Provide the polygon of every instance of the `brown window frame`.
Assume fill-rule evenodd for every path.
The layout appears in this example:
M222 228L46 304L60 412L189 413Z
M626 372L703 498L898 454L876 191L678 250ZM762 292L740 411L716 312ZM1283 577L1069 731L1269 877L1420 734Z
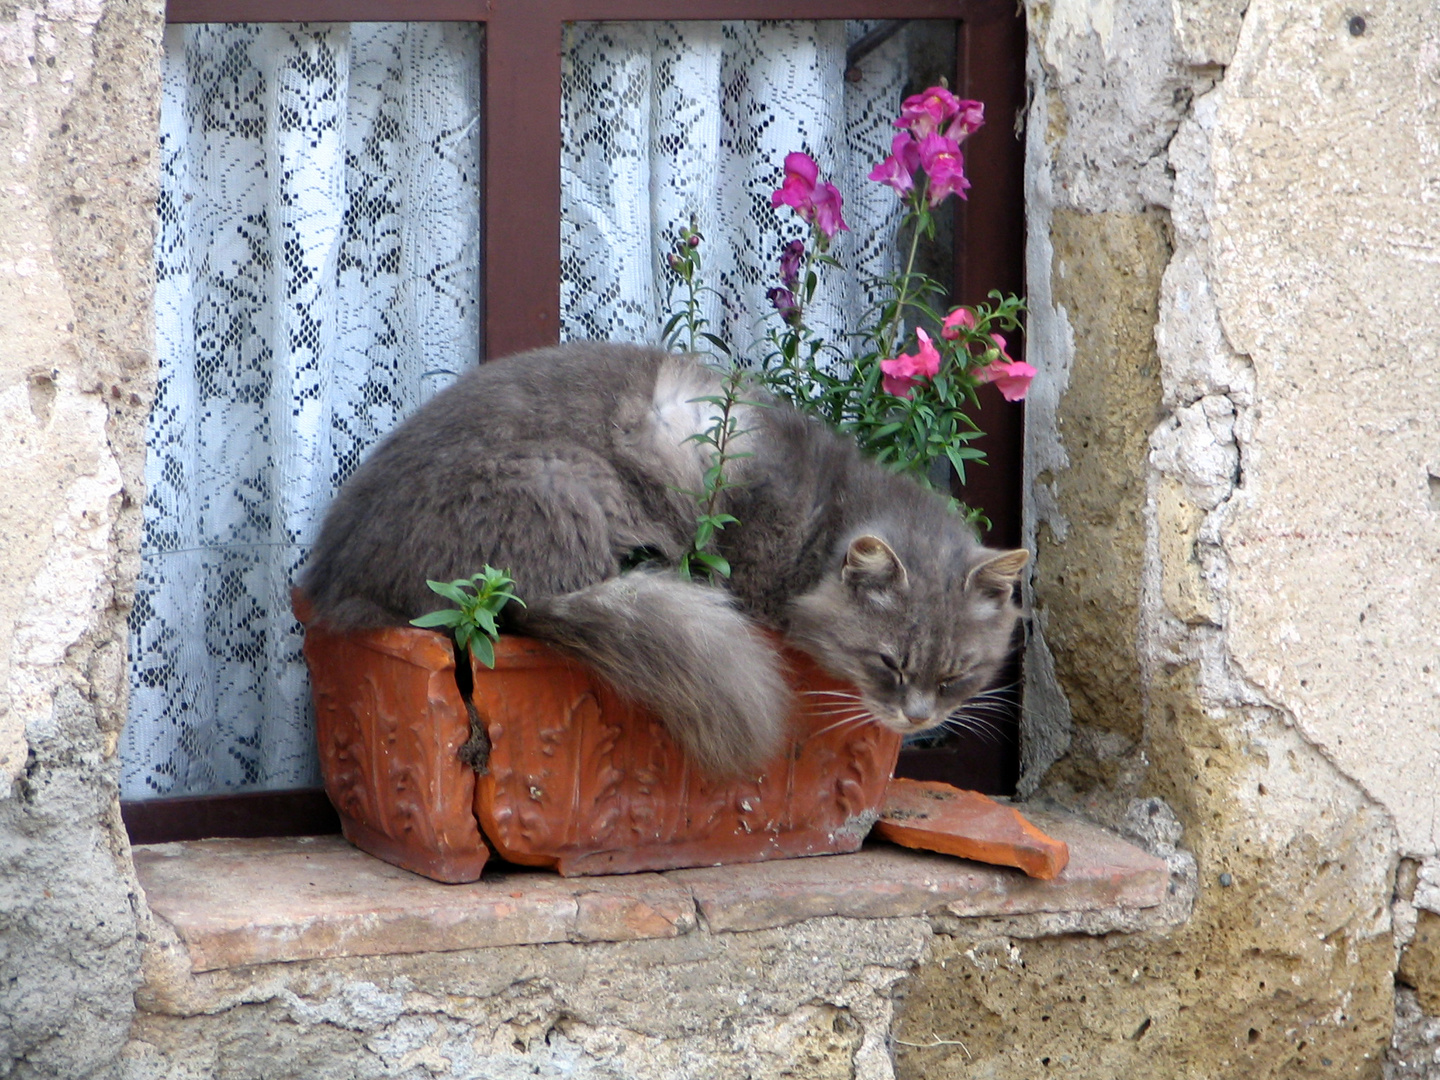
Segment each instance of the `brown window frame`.
M967 171L974 186L955 212L953 302L973 304L985 300L989 290L1023 294L1023 151L1018 122L1024 103L1025 25L1016 0L167 0L167 23L461 21L485 24L482 59L484 89L483 152L482 359L557 342L560 324L561 63L563 30L566 23L611 20L935 19L956 22L956 71L951 83L960 95L985 101L988 123L967 142ZM340 826L322 791L295 790L154 800L121 804L133 843L215 836L254 836L338 832ZM989 386L980 388L988 467L974 470L965 492L966 500L985 508L994 526L986 540L998 546L1018 546L1020 536L1022 409ZM968 736L945 748L903 752L898 772L998 794L1012 793L1018 772L1018 738L1011 723L1002 735Z

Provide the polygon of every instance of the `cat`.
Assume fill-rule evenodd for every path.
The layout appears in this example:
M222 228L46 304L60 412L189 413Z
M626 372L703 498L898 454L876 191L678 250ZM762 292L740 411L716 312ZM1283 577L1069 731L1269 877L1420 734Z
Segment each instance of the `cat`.
M723 375L689 358L641 346L573 342L482 364L429 401L378 444L330 505L300 582L319 617L342 631L400 624L445 604L425 583L467 577L489 564L509 571L526 606L507 605L502 625L586 660L626 695L653 708L691 760L714 777L744 774L779 752L791 703L780 659L760 628L771 628L838 678L854 685L873 720L907 735L934 729L992 683L1006 658L1019 612L1013 589L1029 553L986 549L942 497L871 462L850 441L788 406L743 393L731 460L721 508L739 520L718 533L715 548L732 567L723 587L684 580L673 568L694 540L697 491L713 451L688 438L709 427L718 407L695 399L720 394Z

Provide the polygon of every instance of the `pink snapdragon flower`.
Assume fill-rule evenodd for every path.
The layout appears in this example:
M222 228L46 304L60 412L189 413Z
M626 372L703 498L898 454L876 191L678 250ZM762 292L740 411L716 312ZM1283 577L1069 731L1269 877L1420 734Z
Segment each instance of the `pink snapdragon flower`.
M907 132L901 132L892 139L892 154L868 173L868 179L890 186L903 197L914 188L914 174L920 167L919 145Z
M970 184L964 175L964 160L958 144L984 124L982 102L958 99L946 88L938 85L904 100L900 117L894 124L903 130L894 138L890 155L870 172L869 179L890 186L904 199L915 189L917 171L922 168L929 179L928 202L932 208L954 193L964 198Z
M928 199L931 207L936 206L951 194L957 194L962 198L966 198L965 191L971 186L964 174L964 161L958 143L937 133L933 132L924 137L919 143L919 155L921 163L930 180Z
M880 366L883 374L882 385L885 392L908 399L919 380L932 378L939 372L941 361L939 354L925 330L918 327L916 331L919 347L915 355L902 354L891 360L882 360Z
M784 178L781 187L772 194L772 207L778 207L783 204L790 206L808 220L807 211L813 216L813 198L818 176L818 167L812 158L802 152L792 152L784 159Z
M805 246L802 240L796 239L786 244L783 249L780 264L782 284L788 289L793 290L798 287L800 269L805 256Z
M790 288L774 287L767 291L766 296L782 319L788 324L793 326L798 324L801 314L801 309L798 299Z
M984 123L984 104L978 101L965 99L957 101L957 111L944 130L944 135L958 143L982 127Z
M805 222L814 224L828 242L840 231L849 229L841 214L842 198L840 192L832 183L819 181L818 167L814 160L803 152L792 152L786 156L784 163L784 178L781 187L772 193L772 206L789 205Z
M1004 399L1013 403L1025 399L1031 382L1037 373L1037 369L1025 362L1012 360L1005 351L1006 342L1003 336L993 333L990 339L995 343L994 356L986 366L976 371L975 376L980 383L995 383Z
M945 87L934 86L919 94L911 96L902 102L901 115L894 125L912 131L916 138L921 138L940 129L957 115L961 102Z
M839 231L850 231L844 220L841 211L843 199L840 192L832 183L824 182L816 187L814 199L814 223L827 241L832 240Z
M977 326L975 315L969 308L958 307L946 317L942 323L940 334L944 340L955 340L959 338L964 330L973 330Z

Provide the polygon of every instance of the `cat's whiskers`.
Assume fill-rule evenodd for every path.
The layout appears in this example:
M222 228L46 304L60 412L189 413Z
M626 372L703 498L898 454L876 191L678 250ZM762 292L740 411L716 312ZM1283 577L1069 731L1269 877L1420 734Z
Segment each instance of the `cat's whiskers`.
M947 716L943 724L945 728L958 732L971 732L989 743L998 744L1002 741L1004 732L994 720L987 717L966 713L966 706Z
M1019 685L1018 681L1013 681L1002 686L994 687L988 689L971 696L970 701L998 698L1002 695L1015 688Z
M949 716L982 715L1000 718L1004 718L1010 715L1005 702L978 702L973 699L962 704L950 712Z
M952 714L970 711L991 713L996 716L1004 716L1009 714L1008 704L1004 702L988 702L982 701L978 702L972 699L953 711Z
M842 729L847 726L862 726L867 723L875 722L875 717L868 709L857 714L846 717L810 734L807 739L816 738L838 729Z

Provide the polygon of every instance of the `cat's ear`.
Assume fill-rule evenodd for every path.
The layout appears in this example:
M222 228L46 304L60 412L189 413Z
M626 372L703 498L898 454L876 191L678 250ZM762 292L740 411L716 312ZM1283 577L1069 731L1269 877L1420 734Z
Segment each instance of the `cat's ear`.
M893 549L881 539L872 535L863 535L850 542L841 572L842 582L853 588L874 592L901 590L908 586L908 575L906 569Z
M967 576L965 586L967 591L976 590L1002 600L1008 600L1012 594L1013 587L1029 560L1030 554L1026 549L1016 549L996 554L972 568Z

